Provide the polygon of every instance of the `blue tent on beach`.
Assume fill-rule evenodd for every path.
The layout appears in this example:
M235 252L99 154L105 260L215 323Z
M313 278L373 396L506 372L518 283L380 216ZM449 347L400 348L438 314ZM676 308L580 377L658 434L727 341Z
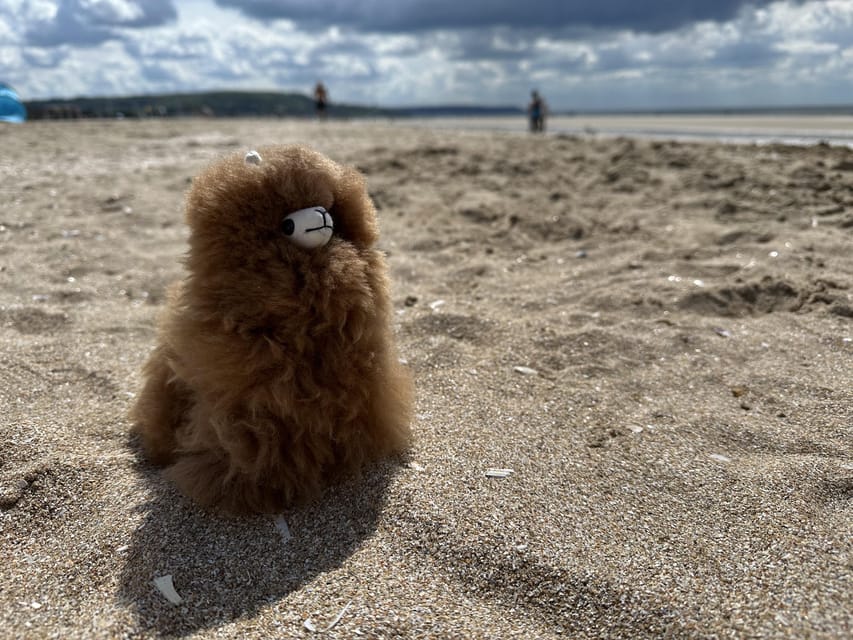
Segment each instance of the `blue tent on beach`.
M12 88L0 82L0 122L24 122L27 117L26 110L19 96Z

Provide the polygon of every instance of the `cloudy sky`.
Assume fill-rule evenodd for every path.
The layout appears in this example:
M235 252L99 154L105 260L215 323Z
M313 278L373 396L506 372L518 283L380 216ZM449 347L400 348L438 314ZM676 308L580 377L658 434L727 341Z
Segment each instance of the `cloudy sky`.
M853 103L853 0L325 0L0 0L0 80L14 86L24 99L227 89L253 89L309 92L317 79L326 82L333 100L384 106L460 103L524 105L531 88L538 87L555 110Z

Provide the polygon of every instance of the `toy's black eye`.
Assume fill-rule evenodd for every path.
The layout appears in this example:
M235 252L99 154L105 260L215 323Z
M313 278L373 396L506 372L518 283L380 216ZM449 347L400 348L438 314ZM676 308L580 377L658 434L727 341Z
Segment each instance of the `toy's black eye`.
M303 249L313 249L324 246L331 238L334 227L333 221L329 213L322 207L317 206L298 210L293 212L286 216L281 225L282 231L290 242Z

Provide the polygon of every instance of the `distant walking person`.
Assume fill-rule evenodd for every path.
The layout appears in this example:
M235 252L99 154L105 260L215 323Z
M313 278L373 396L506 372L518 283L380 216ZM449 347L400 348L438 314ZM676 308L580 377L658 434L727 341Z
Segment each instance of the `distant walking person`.
M322 82L318 82L314 91L314 97L317 116L321 119L325 119L328 100L328 96L327 91Z
M531 101L528 107L528 111L530 122L530 128L531 132L544 132L545 126L546 105L543 99L536 90L531 91Z

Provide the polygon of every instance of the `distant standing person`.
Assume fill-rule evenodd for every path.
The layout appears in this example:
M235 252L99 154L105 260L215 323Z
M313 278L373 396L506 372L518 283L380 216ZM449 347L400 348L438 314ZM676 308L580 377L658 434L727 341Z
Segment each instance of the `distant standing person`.
M315 88L314 92L315 106L318 117L322 119L325 118L328 100L328 96L327 91L322 82L318 82Z
M536 90L531 91L531 101L528 107L528 112L530 120L530 128L531 132L544 132L545 126L546 105L543 99Z

